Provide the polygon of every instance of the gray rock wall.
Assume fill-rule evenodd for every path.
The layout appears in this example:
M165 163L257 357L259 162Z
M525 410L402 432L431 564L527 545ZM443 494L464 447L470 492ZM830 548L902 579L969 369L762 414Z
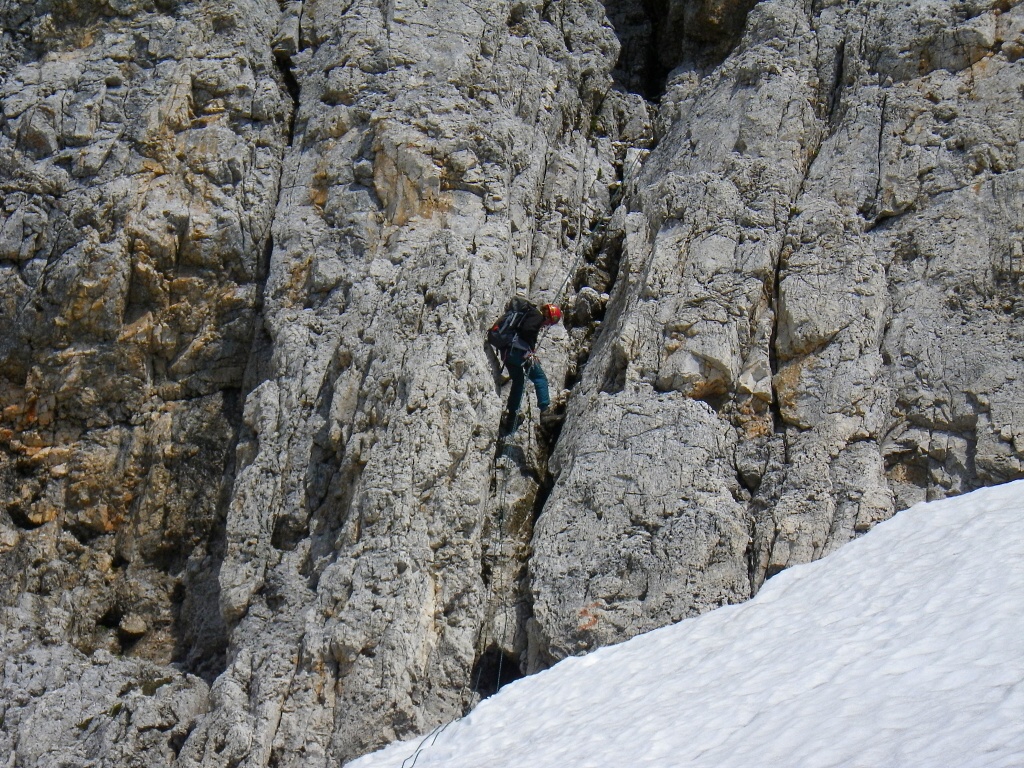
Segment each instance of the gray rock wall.
M540 641L559 653L573 653L678 619L680 605L640 586L658 582L682 561L698 563L671 583L686 586L689 612L730 600L784 567L820 557L907 505L1020 476L1020 249L1020 154L1021 14L995 6L833 6L812 11L802 4L761 3L751 12L743 39L723 64L707 72L682 66L670 77L661 110L673 118L637 182L625 244L623 273L609 307L609 319L572 399L566 432L554 455L563 470L538 525L532 587ZM676 450L720 440L718 457L732 464L709 499L704 477L686 480L666 509L663 495L646 490L632 496L625 516L594 517L593 509L616 507L616 483L641 479L668 490L679 480L664 478L676 451L657 449L661 462L636 452L630 429L591 459L591 437L636 413L638 401L649 402L646 445L669 439ZM638 557L633 550L659 515L656 546L683 550L673 557ZM748 529L747 545L707 522L721 518ZM577 466L584 455L602 479L579 483ZM718 418L693 413L693 398L708 404ZM731 568L706 559L710 541ZM714 473L713 459L694 463Z
M273 3L4 2L0 142L0 328L0 564L3 575L3 689L0 711L0 753L17 765L159 765L171 762L197 716L209 708L207 684L223 667L228 639L216 602L225 508L232 484L234 444L241 419L243 381L261 308L267 258L291 107L268 43L280 15Z
M558 660L749 596L777 570L822 556L907 505L1024 475L1020 305L1024 234L1020 184L1024 19L1017 7L993 3L611 2L135 2L7 2L0 48L0 317L0 572L10 585L1 601L0 749L20 765L328 766L456 717L500 683ZM534 406L515 440L495 445L505 389L482 335L514 292L564 304L567 320L544 337L540 354L556 392L568 389L564 427L538 430Z

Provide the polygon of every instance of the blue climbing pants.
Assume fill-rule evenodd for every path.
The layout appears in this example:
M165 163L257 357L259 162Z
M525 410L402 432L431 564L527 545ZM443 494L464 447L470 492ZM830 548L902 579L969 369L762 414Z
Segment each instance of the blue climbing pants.
M525 378L529 377L534 386L540 411L545 411L550 405L549 385L545 374L539 362L535 360L530 364L526 359L526 352L517 348L512 348L508 353L505 364L510 376L512 384L507 403L507 413L514 414L519 411L524 391Z

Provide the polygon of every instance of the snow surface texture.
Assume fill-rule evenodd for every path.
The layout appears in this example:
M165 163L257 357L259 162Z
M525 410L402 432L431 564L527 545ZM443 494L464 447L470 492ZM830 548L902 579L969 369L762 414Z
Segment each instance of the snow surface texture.
M415 766L561 768L568 766L697 766L750 768L754 766L972 767L1024 766L1024 480L950 499L914 506L823 560L789 569L771 579L754 599L667 627L582 657L567 659L546 672L513 683L423 745ZM421 739L392 746L349 764L358 768L408 768Z

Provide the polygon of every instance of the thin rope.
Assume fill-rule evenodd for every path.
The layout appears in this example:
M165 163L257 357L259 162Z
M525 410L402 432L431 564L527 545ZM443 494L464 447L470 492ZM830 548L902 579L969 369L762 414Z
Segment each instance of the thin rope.
M479 640L477 646L477 653L482 657L485 651L486 627L488 616L494 609L495 593L500 594L501 583L497 591L495 589L495 581L501 579L500 558L503 549L504 527L504 514L507 486L507 473L508 469L507 465L502 467L502 477L499 483L498 500L498 519L496 528L491 537L493 546L494 539L497 539L497 555L492 555L494 563L491 578L488 583L488 590L485 602L484 619ZM510 459L510 451L503 438L498 460ZM474 688L479 692L483 671L482 663L477 672ZM500 665L499 667L499 685L500 683Z
M436 742L436 738L454 721L449 721L448 723L438 726L430 733L423 738L412 755L408 756L402 763L402 768L414 768L418 759L428 740L435 738L431 745ZM413 762L409 763L410 759Z
M495 566L497 573L492 575L492 587L497 580L498 584L497 594L500 601L504 589L502 564L504 545L504 536L505 508L509 467L511 463L511 456L507 455L502 458L508 459L502 468L502 478L499 498L498 511L497 536L498 550L495 557ZM503 610L504 620L501 640L495 637L498 656L498 663L497 678L495 684L495 694L500 690L504 655L501 644L507 632L508 612Z
M497 552L493 557L492 575L487 586L487 594L484 601L484 613L480 637L476 646L476 652L482 660L484 652L488 614L492 614L496 592L494 583L498 582L499 594L503 585L503 574L501 568L501 557L503 552L505 508L507 495L508 462L503 462L501 478L498 482L498 515L497 526L491 537L497 540ZM428 741L432 747L442 733L452 724L463 719L465 715L436 727L421 740L413 753L404 759L401 768L414 768ZM498 667L495 694L500 688L504 654L498 646ZM501 459L511 458L509 447L501 437L502 444L500 455ZM474 689L479 691L483 670L482 662L477 672ZM465 697L469 683L468 678L460 691L460 701ZM502 635L507 634L508 622L508 615L505 611Z
M581 248L584 237L582 225L583 210L591 211L589 206L581 206L580 219L578 225L578 233L575 245L575 257L567 272L565 277L551 303L558 305L570 281L574 277L580 266L585 255ZM614 192L610 201L610 209L613 213L624 198L630 175L643 158L642 153L638 153L624 173L619 188ZM600 231L600 238L592 250L597 253L602 249L607 238L608 226L610 215L601 218L596 229ZM535 348L535 352L539 350L549 330L549 326L543 326Z

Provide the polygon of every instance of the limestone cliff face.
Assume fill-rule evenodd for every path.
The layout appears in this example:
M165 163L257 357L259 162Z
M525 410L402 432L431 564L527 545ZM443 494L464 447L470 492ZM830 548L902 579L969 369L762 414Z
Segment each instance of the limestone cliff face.
M604 329L571 404L571 416L554 458L561 474L536 534L534 606L548 642L570 654L740 597L779 569L821 556L907 505L1021 475L1021 214L1020 133L1020 13L1016 8L879 4L812 8L796 3L761 3L751 11L743 40L721 65L706 73L677 69L660 104L672 119L637 184L623 267ZM594 440L611 424L621 424L614 439Z
M197 713L208 708L206 683L185 670L211 678L222 668L228 637L216 603L224 508L230 492L244 378L259 315L291 104L268 44L279 15L272 3L75 2L3 3L2 110L0 164L3 214L0 229L0 396L3 408L0 429L4 659L1 752L20 765L51 765L101 756L110 764L162 764L173 758Z
M0 749L19 765L329 766L457 716L498 684L557 660L749 596L777 570L821 556L909 504L1024 475L1022 154L1024 14L1011 3L612 2L528 2L42 0L4 3L0 61L0 317L0 571L3 575ZM527 427L496 456L497 426L505 391L482 334L514 292L565 305L567 320L544 337L541 355L555 390L566 389L567 419L558 435Z

